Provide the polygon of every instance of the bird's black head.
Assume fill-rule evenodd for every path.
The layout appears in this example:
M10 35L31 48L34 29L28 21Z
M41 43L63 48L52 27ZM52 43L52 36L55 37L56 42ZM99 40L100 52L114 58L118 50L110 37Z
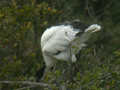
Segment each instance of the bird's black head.
M75 35L77 36L81 36L81 33L82 35L85 31L90 25L84 23L77 19L78 20L74 20L70 22L70 24L74 29L75 30L79 30L80 32Z
M84 23L77 19L72 21L67 21L62 24L67 25L71 25L73 28L78 30L78 29L82 31L80 32L84 32L86 28L88 28L90 25Z
M84 33L84 30L90 26L90 25L84 23L79 20L73 20L71 23L71 24L73 27L73 28L82 30Z

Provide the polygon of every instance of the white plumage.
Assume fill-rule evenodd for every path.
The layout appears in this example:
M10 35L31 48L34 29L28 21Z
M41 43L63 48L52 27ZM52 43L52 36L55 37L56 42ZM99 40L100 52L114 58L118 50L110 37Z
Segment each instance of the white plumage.
M101 26L96 24L90 25L86 27L88 28L84 28L84 30L81 28L82 26L78 28L73 28L75 27L71 24L66 24L68 25L63 25L53 26L47 29L43 34L41 38L41 48L42 52L46 67L48 68L46 69L53 67L57 60L69 61L68 62L71 60L73 62L75 62L77 60L75 54L77 54L82 48L86 46L85 43L89 38L92 34L93 33L100 30L101 28ZM77 23L79 23L78 21ZM76 22L75 23L76 25Z

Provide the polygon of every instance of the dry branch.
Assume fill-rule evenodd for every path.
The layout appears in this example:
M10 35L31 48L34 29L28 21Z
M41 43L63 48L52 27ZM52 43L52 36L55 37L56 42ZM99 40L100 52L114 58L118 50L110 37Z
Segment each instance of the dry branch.
M33 85L31 86L35 85L36 86L49 87L49 85L45 83L37 82L24 81L0 81L1 84L22 84Z

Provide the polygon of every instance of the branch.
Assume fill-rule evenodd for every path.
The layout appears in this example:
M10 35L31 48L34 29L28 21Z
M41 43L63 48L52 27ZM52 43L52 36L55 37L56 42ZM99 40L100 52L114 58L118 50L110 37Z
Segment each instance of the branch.
M87 12L90 17L93 17L93 13L91 11L91 7L89 7L89 0L86 0L86 6Z
M33 88L36 86L26 86L28 87L24 87L16 89L17 90L23 90Z
M1 84L22 84L33 85L37 86L50 87L48 84L39 82L35 82L25 81L0 81Z

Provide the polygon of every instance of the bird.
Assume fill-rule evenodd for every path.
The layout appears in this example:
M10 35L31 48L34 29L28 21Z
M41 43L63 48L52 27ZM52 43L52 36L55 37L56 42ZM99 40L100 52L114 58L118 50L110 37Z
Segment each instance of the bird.
M93 24L89 25L84 23L79 20L74 20L72 21L68 21L62 24L57 25L53 26L50 27L46 29L43 33L41 37L41 42L40 40L42 55L45 63L43 67L43 69L42 67L40 71L39 69L37 76L38 75L40 74L39 78L42 77L42 79L45 78L46 74L56 63L56 62L60 60L63 61L74 63L77 61L76 54L84 47L86 47L86 43L93 34L94 33L101 30L101 26L97 24Z

